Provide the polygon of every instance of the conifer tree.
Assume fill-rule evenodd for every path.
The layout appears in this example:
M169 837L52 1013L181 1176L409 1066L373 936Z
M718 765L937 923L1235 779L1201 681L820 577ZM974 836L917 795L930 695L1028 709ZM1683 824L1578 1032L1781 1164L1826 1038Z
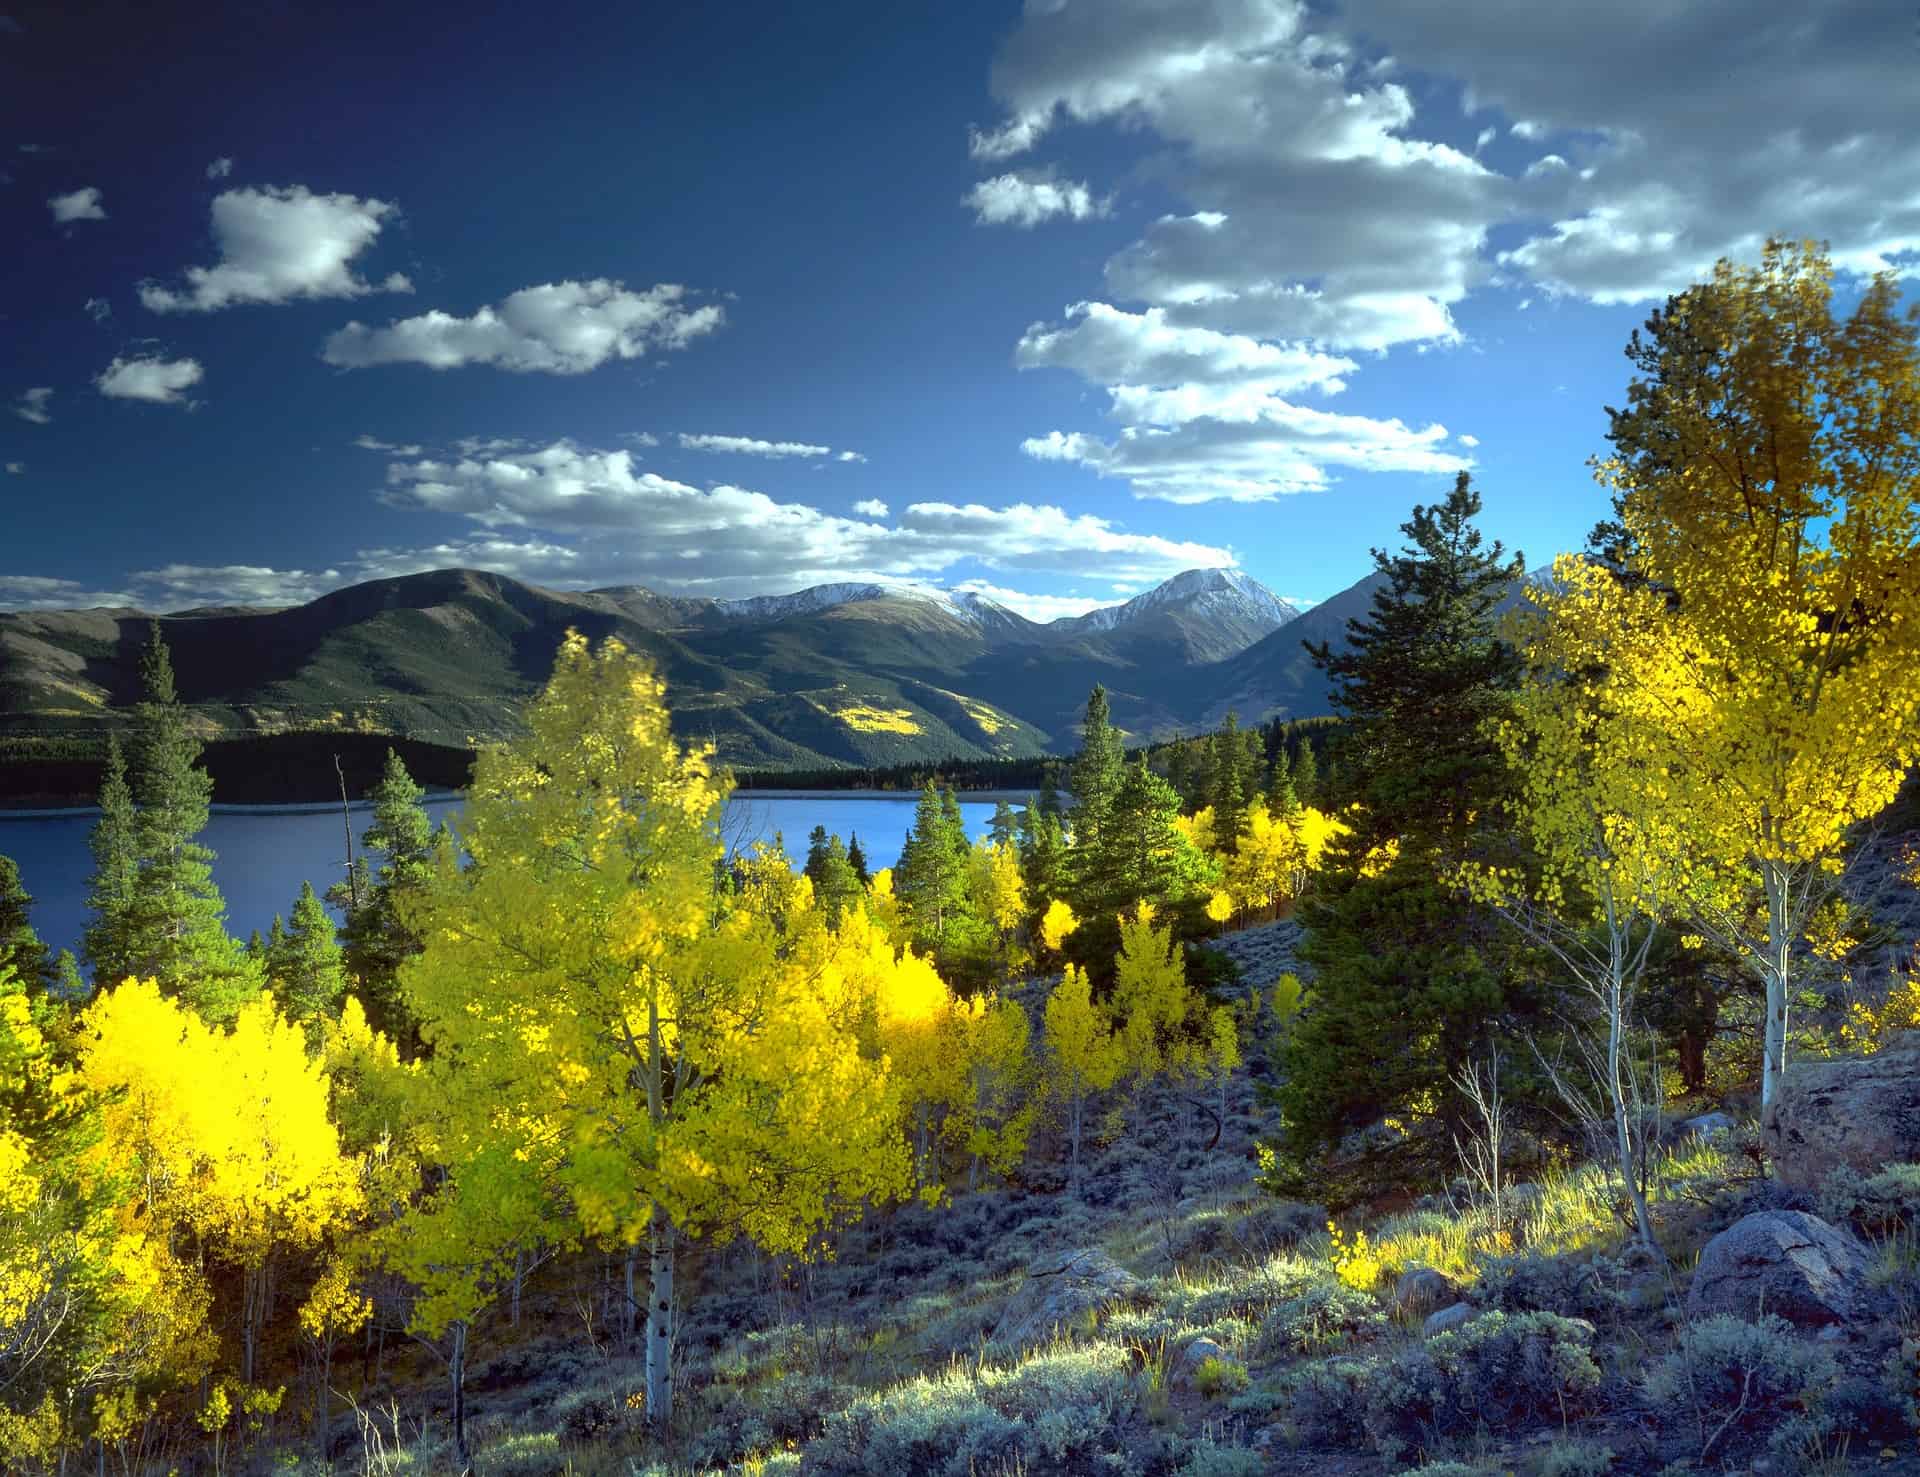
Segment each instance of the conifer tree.
M850 832L847 848L847 862L859 884L864 889L871 881L871 874L867 859L855 832Z
M1180 829L1180 799L1164 779L1149 769L1143 756L1123 776L1108 811L1101 845L1085 855L1076 839L1074 908L1083 923L1071 952L1087 966L1104 975L1119 937L1119 915L1144 901L1172 912L1206 895L1213 875L1209 862Z
M53 982L50 993L62 1003L72 1004L83 1000L88 991L76 957L70 949L62 948L55 957L53 967Z
M1304 1154L1387 1112L1411 1120L1436 1112L1449 1123L1457 1107L1449 1076L1475 1055L1514 1001L1509 954L1518 948L1488 907L1467 903L1444 877L1479 854L1510 781L1490 726L1509 707L1520 669L1517 653L1494 633L1494 612L1524 568L1473 526L1481 501L1463 472L1445 503L1414 508L1400 553L1373 552L1383 581L1365 618L1349 620L1347 650L1308 649L1333 680L1333 701L1351 722L1343 750L1363 809L1346 816L1354 828L1329 846L1324 874L1301 910L1307 929L1301 955L1317 972L1313 1004L1289 1034L1280 1096L1290 1153ZM1310 742L1303 740L1295 785L1309 804Z
M34 898L24 890L16 863L9 857L0 854L0 968L11 967L28 991L45 992L54 984L53 962L48 950L31 925L29 913Z
M138 878L129 910L129 971L186 1000L210 1022L227 1023L260 989L262 979L224 927L226 906L211 875L212 852L195 840L208 823L212 780L198 764L201 748L177 694L169 653L156 621L140 663L145 697L136 710L135 745L130 768Z
M923 788L898 866L894 869L893 888L915 944L938 953L957 929L967 908L967 870L963 831L957 846L947 800L930 778Z
M396 983L400 964L420 951L421 939L402 917L404 899L420 890L429 878L437 831L421 802L425 792L413 780L398 754L389 748L382 777L371 794L372 822L362 834L362 868L368 858L380 858L358 889L358 907L349 907L345 889L336 883L327 896L346 914L341 936L345 969L373 1030L392 1039L410 1055L417 1045L417 1031Z
M988 840L995 846L1013 846L1017 843L1018 826L1012 810L1005 800L1000 800L996 804L988 829Z
M1302 806L1297 790L1287 744L1283 736L1277 747L1267 779L1266 792L1270 812L1284 817L1296 811Z
M1311 738L1302 736L1299 753L1292 767L1293 788L1299 803L1306 805L1319 805L1323 808L1320 784L1319 766Z
M337 1017L347 984L342 952L333 921L309 882L304 882L271 965L271 983L286 1013L296 1022L309 1023Z
M1089 697L1082 726L1082 746L1073 763L1071 777L1074 805L1071 821L1076 856L1096 856L1101 846L1104 821L1123 777L1123 754L1120 734L1110 723L1108 698L1104 687L1096 684Z
M810 837L809 853L804 871L813 885L816 904L832 922L861 897L862 885L850 862L848 851L837 834L826 835L816 848ZM813 836L823 836L825 827L816 827Z
M1244 826L1248 791L1245 768L1245 755L1236 714L1230 710L1211 740L1213 783L1209 799L1213 809L1216 841L1224 851L1231 853Z
M92 916L83 936L82 953L96 987L105 988L133 974L132 911L138 885L139 868L135 811L123 754L117 735L110 735L99 803L101 814L90 834L89 842L95 864L86 901Z

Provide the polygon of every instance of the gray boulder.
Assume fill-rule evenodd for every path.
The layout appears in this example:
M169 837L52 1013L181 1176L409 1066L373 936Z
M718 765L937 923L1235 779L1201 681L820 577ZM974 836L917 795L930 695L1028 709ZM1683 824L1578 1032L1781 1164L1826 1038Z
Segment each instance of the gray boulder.
M1211 1358L1226 1365L1235 1362L1223 1347L1211 1338L1202 1336L1191 1340L1182 1351L1176 1362L1172 1379L1174 1388L1184 1390L1197 1388L1200 1368Z
M1805 1329L1851 1322L1868 1314L1866 1279L1870 1257L1867 1247L1850 1233L1803 1211L1762 1211L1745 1216L1710 1241L1703 1252L1687 1298L1687 1313L1695 1319L1724 1313L1749 1320L1771 1313Z
M1423 1333L1426 1337L1432 1337L1460 1328L1477 1316L1478 1310L1466 1303L1456 1303L1430 1315L1424 1322Z
M1009 1348L1025 1348L1047 1341L1057 1328L1140 1295L1141 1283L1098 1248L1080 1248L1039 1258L1030 1264L1021 1286L1012 1294L990 1338L993 1343Z
M1762 1118L1762 1136L1779 1181L1790 1188L1816 1194L1833 1171L1843 1166L1868 1177L1890 1163L1920 1161L1920 1032L1906 1032L1871 1056L1791 1062Z
M1422 1317L1458 1301L1459 1289L1451 1279L1431 1268L1415 1267L1401 1276L1395 1286L1394 1305L1400 1311Z
M1735 1120L1724 1112L1713 1111L1684 1120L1680 1127L1687 1136L1703 1137L1718 1133L1732 1130L1736 1125Z

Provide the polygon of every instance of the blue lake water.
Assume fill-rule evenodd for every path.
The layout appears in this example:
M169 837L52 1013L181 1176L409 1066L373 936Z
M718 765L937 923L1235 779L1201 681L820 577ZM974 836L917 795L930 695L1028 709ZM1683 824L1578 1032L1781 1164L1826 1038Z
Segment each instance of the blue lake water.
M216 853L213 874L228 905L228 930L243 940L256 928L265 934L275 914L287 915L304 879L321 891L344 874L345 831L339 806L285 808L217 807L200 839ZM810 831L819 824L844 838L855 833L873 870L895 864L914 815L914 796L867 796L837 792L735 793L724 822L728 841L739 846L779 834L796 864L803 860ZM15 815L0 810L0 854L13 858L34 901L33 925L50 948L76 947L87 920L85 899L92 860L87 841L96 816L87 810ZM984 835L998 796L963 798L960 809L971 836ZM458 798L438 798L425 803L435 820L458 811ZM370 819L366 806L351 807L355 849ZM1018 808L1025 796L1005 796Z

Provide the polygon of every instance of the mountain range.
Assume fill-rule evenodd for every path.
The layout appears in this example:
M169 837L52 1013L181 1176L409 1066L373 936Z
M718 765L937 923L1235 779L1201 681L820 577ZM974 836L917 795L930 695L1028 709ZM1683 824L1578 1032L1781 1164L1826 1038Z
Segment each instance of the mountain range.
M457 745L512 733L520 707L547 678L561 635L572 626L596 641L612 635L650 656L666 680L676 728L686 738L712 740L724 762L743 768L874 766L951 757L1019 757L1074 750L1087 693L1097 681L1108 687L1115 720L1133 742L1211 727L1231 706L1244 722L1328 712L1325 684L1299 643L1343 638L1345 618L1364 612L1377 575L1304 612L1239 571L1189 570L1120 605L1040 624L976 593L884 584L827 584L788 595L726 600L666 595L637 586L574 592L543 589L495 574L455 568L359 584L286 609L212 607L157 615L121 608L0 614L0 732L95 732L138 699L138 653L157 618L173 655L178 688L208 734L358 728Z

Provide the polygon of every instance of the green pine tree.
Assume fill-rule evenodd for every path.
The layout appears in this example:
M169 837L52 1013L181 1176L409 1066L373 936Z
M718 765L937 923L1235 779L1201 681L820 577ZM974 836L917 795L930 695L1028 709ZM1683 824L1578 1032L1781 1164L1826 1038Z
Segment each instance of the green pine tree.
M1332 680L1335 703L1351 721L1341 748L1362 806L1351 833L1330 850L1327 871L1301 911L1307 927L1300 955L1315 970L1313 1001L1288 1034L1277 1098L1287 1131L1282 1147L1296 1162L1382 1115L1457 1127L1458 1098L1449 1081L1526 1001L1520 957L1497 919L1440 880L1456 864L1482 854L1507 784L1504 763L1488 732L1518 678L1517 654L1496 636L1493 614L1524 566L1474 528L1481 502L1463 473L1445 504L1414 509L1400 554L1373 553L1385 579L1366 618L1349 621L1347 650L1309 649ZM1408 1140L1439 1161L1451 1153L1445 1131ZM1398 843L1397 857L1383 868L1366 864L1370 851L1388 841ZM1295 780L1305 800L1308 745L1304 740Z
M1058 790L1056 765L1050 761L1042 764L1041 781L1036 803L1040 812L1057 818L1065 814Z
M77 1004L85 999L88 992L78 961L70 949L62 948L54 958L54 981L50 992L54 999L64 1004Z
M1249 798L1245 770L1245 750L1242 742L1236 713L1230 710L1211 741L1213 784L1209 800L1214 810L1214 836L1221 849L1231 852L1245 826L1247 802Z
M1119 917L1143 900L1190 927L1199 920L1185 917L1204 896L1211 878L1210 863L1179 831L1180 798L1164 778L1152 772L1143 757L1125 771L1110 808L1102 846L1082 862L1076 842L1076 891L1072 901L1082 925L1070 942L1069 953L1098 977L1108 977L1119 940Z
M894 871L894 889L916 945L937 952L967 905L967 876L963 858L954 845L942 792L928 779L919 797L914 821L906 838L900 860Z
M1276 749L1266 784L1266 795L1270 813L1290 814L1300 809L1301 803L1296 787L1286 741L1283 737Z
M145 697L136 710L135 743L130 775L136 809L134 833L140 873L129 913L130 971L189 1002L209 1022L227 1023L262 988L259 973L224 927L226 907L211 874L212 852L195 840L208 823L212 781L198 763L202 747L178 698L169 653L156 621L141 663Z
M16 863L9 857L0 854L0 969L10 965L27 991L44 993L55 984L53 957L31 925L29 913L34 898L25 891Z
M1018 826L1012 810L1004 799L997 803L988 827L988 838L995 846L1016 844Z
M86 904L93 915L84 932L81 952L97 989L115 986L134 972L133 911L139 883L139 857L136 833L136 815L124 758L117 735L110 735L99 803L101 813L89 836L94 865Z
M856 832L850 832L847 847L847 861L860 886L864 889L872 879L867 859L858 839Z
M860 897L862 884L850 863L849 852L837 834L829 835L823 826L816 826L811 834L808 856L803 871L812 883L817 906L830 918L835 920Z
M273 960L271 984L287 1015L304 1023L337 1017L348 982L334 922L309 881L303 883L284 932L269 950Z
M431 870L438 832L421 802L424 792L412 779L399 755L389 748L381 781L371 793L372 821L362 835L364 880L356 880L359 905L349 908L340 883L329 889L328 899L347 914L341 937L349 987L360 1000L370 1024L411 1053L419 1047L416 1024L397 985L400 964L421 950L421 939L404 917L404 902L423 886ZM365 858L379 858L377 865L369 866Z
M1298 756L1292 767L1293 786L1296 796L1302 805L1320 805L1320 784L1318 763L1311 737L1302 737Z
M1074 800L1072 816L1073 844L1077 853L1084 848L1089 856L1099 849L1104 820L1123 777L1123 752L1120 734L1110 723L1108 698L1104 686L1097 685L1090 692L1082 727L1082 746L1072 766L1071 783Z

